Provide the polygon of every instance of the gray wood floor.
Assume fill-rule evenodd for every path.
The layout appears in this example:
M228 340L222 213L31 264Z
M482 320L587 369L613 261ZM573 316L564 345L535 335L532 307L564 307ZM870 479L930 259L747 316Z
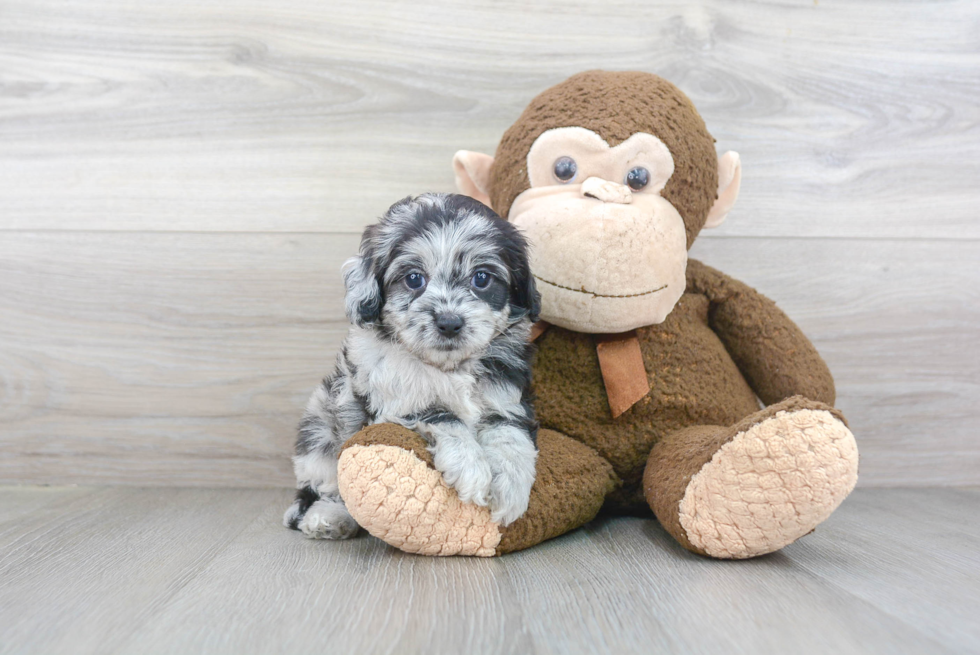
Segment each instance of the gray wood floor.
M369 536L342 543L311 542L279 526L279 518L290 494L285 490L0 487L0 653L377 653L648 653L652 652L759 653L980 653L980 489L860 489L814 534L774 555L745 562L719 562L692 556L678 547L652 519L603 518L574 533L527 551L492 560L421 558L394 551Z

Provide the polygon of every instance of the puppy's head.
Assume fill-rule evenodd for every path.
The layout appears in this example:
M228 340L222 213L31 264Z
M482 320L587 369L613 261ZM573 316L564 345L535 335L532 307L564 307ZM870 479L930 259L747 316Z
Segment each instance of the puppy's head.
M483 350L493 338L518 324L537 321L540 300L529 268L526 241L516 229L484 205L466 196L451 194L426 194L413 198L407 198L393 205L376 225L368 227L362 238L359 255L345 263L346 305L348 317L356 326L372 326L395 339L423 360L441 367L453 367Z

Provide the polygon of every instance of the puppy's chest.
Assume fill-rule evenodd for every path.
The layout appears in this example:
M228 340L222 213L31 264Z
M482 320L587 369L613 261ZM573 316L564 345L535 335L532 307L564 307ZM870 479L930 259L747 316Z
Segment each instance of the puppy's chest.
M389 422L400 422L408 417L433 409L448 410L467 424L474 424L480 416L479 396L476 392L476 377L469 369L447 372L425 364L406 354L397 352L387 352L365 366L359 366L354 379L355 390L366 399L374 423Z

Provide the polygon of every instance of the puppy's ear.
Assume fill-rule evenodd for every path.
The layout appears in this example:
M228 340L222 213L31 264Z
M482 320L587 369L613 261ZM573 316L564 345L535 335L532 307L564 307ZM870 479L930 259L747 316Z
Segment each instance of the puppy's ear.
M383 301L381 289L374 271L374 264L372 255L368 251L346 261L343 267L346 292L345 301L346 314L351 323L358 326L362 326L375 324L379 319Z
M532 323L538 320L540 312L540 295L537 290L534 278L531 272L526 250L522 248L515 259L512 272L513 278L511 284L511 304L519 309L529 318Z

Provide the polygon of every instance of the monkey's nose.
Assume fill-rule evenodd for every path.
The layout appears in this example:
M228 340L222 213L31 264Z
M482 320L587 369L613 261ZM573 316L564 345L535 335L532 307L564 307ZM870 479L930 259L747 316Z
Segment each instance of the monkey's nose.
M626 204L630 204L632 200L632 196L630 188L626 185L613 182L597 177L589 177L581 184L581 192L583 196L595 198L603 202Z
M440 334L446 337L454 337L458 335L464 324L464 320L460 315L449 313L442 313L436 316L435 324Z

